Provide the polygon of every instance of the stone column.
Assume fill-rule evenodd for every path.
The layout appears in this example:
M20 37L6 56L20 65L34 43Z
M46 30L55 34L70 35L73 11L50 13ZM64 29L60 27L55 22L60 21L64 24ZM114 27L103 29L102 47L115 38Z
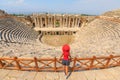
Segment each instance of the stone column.
M38 16L38 24L40 28L40 18Z
M78 28L79 26L80 28L79 23L81 23L80 19L81 20L79 17L78 26Z
M42 18L43 17L40 17L41 25L41 29L43 27Z
M78 26L79 18L77 18L77 19L77 27L80 27Z
M50 25L50 18L48 16L48 28Z
M78 25L79 21L79 18L77 18L77 27L79 27L79 23Z
M52 35L54 35L54 31L52 31Z
M36 26L36 17L34 17L34 18L35 28Z
M67 20L65 16L64 21L64 27L66 27L66 24Z
M47 27L49 27L49 17L47 17Z
M48 35L47 31L45 31L45 34Z
M65 31L63 31L63 35L65 35Z
M71 18L69 16L68 21L68 27L70 27L70 20Z
M47 17L44 17L45 21L45 27L48 27L47 21Z
M60 27L64 27L62 25L62 17L60 15Z
M52 27L52 17L50 17L50 27Z
M45 35L45 33L46 32L42 31L42 34Z
M63 21L63 25L65 28L66 21L65 17Z
M54 26L54 17L52 15L52 29Z
M72 27L75 27L75 18L73 16L73 23Z
M49 31L49 35L51 35L51 33L53 32Z
M50 28L51 26L51 18L50 16L48 20L49 26Z
M69 18L67 16L66 18L66 25L65 23L66 27L68 27Z
M64 17L63 24L65 28L66 26L66 17L64 15Z
M41 27L40 22L40 17L38 17L39 27L40 28Z
M51 15L51 27L53 27L53 17Z
M60 19L59 27L62 27L62 20L61 16L59 17Z
M72 31L70 31L70 35L72 35Z
M70 19L72 19L71 22L71 27L73 27L73 18Z
M65 21L63 17L62 18L62 27L64 27L64 23Z
M35 18L36 20L36 27L38 27L37 17Z
M51 27L51 17L49 17L49 27Z
M75 21L75 27L77 27L77 20L78 20L76 16Z
M36 18L37 24L37 28L39 26L38 17Z
M51 26L53 29L53 17L51 15Z
M51 16L51 28L53 24L52 18Z
M55 16L53 16L53 29L55 26Z

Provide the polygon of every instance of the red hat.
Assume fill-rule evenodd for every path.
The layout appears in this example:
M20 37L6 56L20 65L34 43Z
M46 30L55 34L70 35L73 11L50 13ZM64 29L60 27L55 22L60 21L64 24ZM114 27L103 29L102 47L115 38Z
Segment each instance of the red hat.
M63 52L66 51L70 51L70 46L67 44L65 44L65 46L64 44L62 48Z

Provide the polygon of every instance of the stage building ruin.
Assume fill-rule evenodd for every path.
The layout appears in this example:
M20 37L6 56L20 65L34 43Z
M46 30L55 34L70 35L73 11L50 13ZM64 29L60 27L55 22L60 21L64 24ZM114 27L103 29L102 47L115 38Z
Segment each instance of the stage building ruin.
M50 28L48 27L55 28L65 28L63 27L72 28L77 28L81 27L82 22L81 18L82 20L81 15L72 15L68 14L70 15L64 14L34 14L32 15L33 21L33 23L36 29L37 27L38 31L40 28Z
M49 42L50 40L50 44L52 40L56 40L56 41L53 42L56 42L52 44L59 44L59 41L61 44L60 45L66 44L65 43L69 43L73 42L74 39L72 39L76 37L74 36L77 32L78 30L79 32L80 27L83 26L84 22L82 21L84 21L81 15L64 14L63 14L33 14L32 16L34 29L40 33L39 39L40 41L45 43L49 43L48 40ZM63 42L63 43L62 44L63 38L66 42ZM59 40L57 40L58 39L62 39L62 41ZM67 40L69 37L70 41ZM57 39L56 39L56 38L57 36Z

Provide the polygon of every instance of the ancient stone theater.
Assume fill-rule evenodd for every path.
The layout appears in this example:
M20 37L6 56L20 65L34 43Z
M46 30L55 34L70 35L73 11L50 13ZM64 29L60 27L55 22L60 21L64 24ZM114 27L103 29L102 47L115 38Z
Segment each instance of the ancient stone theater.
M1 49L3 54L0 54L2 56L7 56L5 55L12 56L14 55L19 56L35 56L39 57L50 56L59 56L61 53L61 46L64 44L69 44L71 47L71 52L72 56L79 56L106 55L110 53L114 54L118 54L120 50L119 49L120 45L119 47L120 41L119 43L120 38L119 33L120 35L120 18L119 20L120 15L119 14L120 10L113 10L115 11L110 11L100 15L96 16L84 16L80 14L55 14L43 13L45 14L39 13L35 13L31 15L27 16L13 16L8 14L3 11L1 11L0 20L0 37Z

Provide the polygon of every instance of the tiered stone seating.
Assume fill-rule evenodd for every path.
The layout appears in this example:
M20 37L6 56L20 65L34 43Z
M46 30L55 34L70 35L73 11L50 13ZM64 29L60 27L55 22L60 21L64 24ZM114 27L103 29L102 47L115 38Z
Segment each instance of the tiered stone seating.
M27 27L23 24L14 20L15 19L9 18L3 18L5 19L0 19L0 40L2 40L8 42L20 42L27 43L31 41L35 41L37 39L38 33L31 29L32 28Z
M75 52L80 52L77 55L81 55L80 53L81 51L82 55L85 53L86 56L89 55L91 54L86 54L87 53L91 53L93 55L100 55L105 54L103 55L114 52L116 53L120 52L119 47L120 49L120 24L117 20L117 23L115 19L115 21L110 19L109 21L109 19L105 19L97 18L86 26L85 27L81 27L80 31L76 34L77 36L77 38L71 46L73 46L75 47L72 47L74 53Z
M118 19L116 20L115 18L115 21L113 17L111 21L111 18L109 21L109 18L105 17L105 19L102 15L102 18L99 18L107 21L106 22L110 23L111 22L113 23L108 26L105 26L106 30L105 32L106 32L108 36L111 36L115 38L119 38L120 36L120 25L119 27L120 23L119 24L120 20ZM116 23L116 21L117 21L117 22Z

